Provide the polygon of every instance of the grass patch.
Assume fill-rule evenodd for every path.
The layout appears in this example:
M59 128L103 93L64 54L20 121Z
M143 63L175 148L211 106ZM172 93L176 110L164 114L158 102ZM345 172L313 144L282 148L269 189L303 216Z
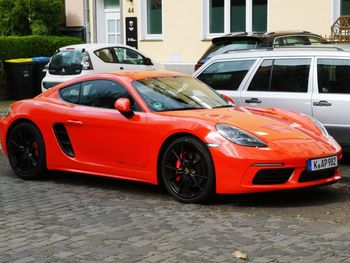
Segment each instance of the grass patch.
M14 102L15 101L7 100L0 100L0 114L5 111L6 111L6 110L9 106L10 104Z

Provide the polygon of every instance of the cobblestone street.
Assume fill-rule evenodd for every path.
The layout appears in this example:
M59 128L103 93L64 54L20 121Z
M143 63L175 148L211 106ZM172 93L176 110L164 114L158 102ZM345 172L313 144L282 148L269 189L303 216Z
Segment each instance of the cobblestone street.
M65 173L53 173L46 180L36 181L23 181L13 174L4 156L0 153L0 262L174 262L346 262L350 262L350 175L348 165L340 167L347 176L339 183L329 186L290 192L232 196L218 196L208 205L184 205L174 200L161 188L149 185L89 176ZM231 254L237 250L248 255L248 260L238 259Z

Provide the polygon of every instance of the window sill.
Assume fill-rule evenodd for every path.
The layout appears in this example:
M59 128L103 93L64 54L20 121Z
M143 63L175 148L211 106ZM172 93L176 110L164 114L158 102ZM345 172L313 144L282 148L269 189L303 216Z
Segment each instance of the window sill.
M163 35L147 35L143 37L144 38L140 40L142 41L162 41L164 40Z

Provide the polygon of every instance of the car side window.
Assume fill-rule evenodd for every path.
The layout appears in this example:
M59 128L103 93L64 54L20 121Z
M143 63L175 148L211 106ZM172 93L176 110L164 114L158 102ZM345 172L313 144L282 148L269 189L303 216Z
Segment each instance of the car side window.
M115 61L112 50L108 48L104 48L104 49L97 50L94 52L96 56L100 58L103 62L110 63L115 63Z
M66 101L71 103L78 104L79 102L79 97L80 93L81 83L66 87L60 90L60 95L62 99Z
M319 93L331 93L346 94L350 94L350 60L342 59L318 59L317 64L317 69L318 89Z
M237 90L239 87L242 81L256 60L238 60L234 61L226 61L216 62L212 64L201 73L197 78L213 88L217 90Z
M136 64L140 65L144 64L144 60L145 58L139 53L131 49L122 47L115 47L114 49L118 62L124 64Z
M311 59L268 59L263 61L263 62L257 71L248 88L248 91L291 92L299 92L306 93L308 90L308 82L311 60Z
M140 111L138 107L132 97L127 90L127 89L120 84L114 81L110 80L94 80L92 81L87 81L82 83L80 98L79 104L87 106L98 107L103 108L114 109L114 104L117 99L122 98L126 98L130 99L131 103L131 109L134 111Z

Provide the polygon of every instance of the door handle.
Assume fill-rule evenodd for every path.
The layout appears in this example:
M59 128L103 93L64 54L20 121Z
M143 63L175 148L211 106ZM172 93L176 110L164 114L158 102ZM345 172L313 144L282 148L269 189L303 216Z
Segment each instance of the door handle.
M79 120L69 120L68 119L67 124L75 125L79 125L79 126L83 125L83 122Z
M316 106L332 106L332 103L327 102L329 101L322 100L318 102L313 102L313 105Z
M258 103L256 104L262 103L260 102L262 101L257 98L249 98L251 99L247 99L246 98L245 103Z
M120 67L120 70L124 70L124 67Z

